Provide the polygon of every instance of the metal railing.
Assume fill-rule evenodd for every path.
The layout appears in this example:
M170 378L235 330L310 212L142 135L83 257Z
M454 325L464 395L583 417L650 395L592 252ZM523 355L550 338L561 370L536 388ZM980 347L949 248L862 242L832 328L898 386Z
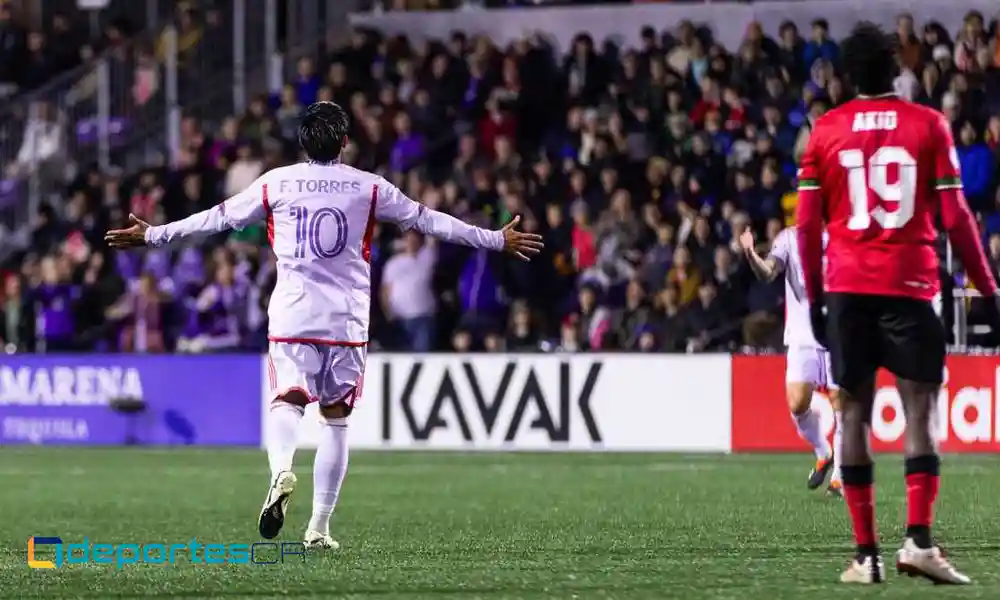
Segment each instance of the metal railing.
M279 0L234 0L222 10L212 7L199 14L180 9L186 5L168 0L145 0L141 13L146 29L123 44L88 58L82 66L0 108L0 254L0 259L28 243L31 220L44 202L59 210L67 181L93 164L103 170L117 166L131 172L147 165L175 164L182 149L181 125L183 112L215 126L228 115L241 116L256 93L277 94L291 61L305 54L312 54L347 30L347 14L358 7L358 0L300 0L284 3L284 14ZM107 15L93 14L93 29L99 28Z
M13 234L23 228L46 199L59 196L63 191L63 185L76 174L84 161L106 166L110 164L110 147L119 125L110 117L119 112L128 95L127 85L116 77L119 58L124 49L118 47L99 57L91 57L79 68L59 76L40 89L15 97L0 109L0 192L0 252L11 244Z
M88 22L90 40L80 51L83 64L54 78L40 88L16 93L6 98L0 109L0 259L25 245L30 235L30 224L42 204L47 202L58 208L67 182L92 164L107 169L112 163L113 152L136 105L136 48L158 28L175 3L165 0L140 1L111 0L106 11L80 11L73 2L57 1L38 5L31 15L37 28L47 24L57 12L68 16L75 21L82 17ZM98 55L92 50L108 25L120 26L122 18L140 31L127 41L115 43Z
M989 324L970 322L970 316L974 314L973 309L976 304L983 301L983 295L977 290L966 286L966 275L961 270L955 257L953 249L949 241L946 250L945 259L948 272L954 283L952 295L952 330L955 350L963 352L969 349L970 337L986 336L994 333Z

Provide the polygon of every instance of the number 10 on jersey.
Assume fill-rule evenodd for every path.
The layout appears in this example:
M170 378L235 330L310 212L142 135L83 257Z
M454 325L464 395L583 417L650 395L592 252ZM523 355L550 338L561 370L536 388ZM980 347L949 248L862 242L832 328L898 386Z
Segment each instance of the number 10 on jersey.
M338 208L326 207L320 208L310 215L308 208L303 206L293 206L290 210L296 224L296 242L293 257L297 259L305 259L308 250L313 256L320 258L333 258L340 254L346 247L348 235L348 225L347 218L344 212ZM329 226L324 227L325 221L331 221L336 230L336 239L330 248L324 248L321 233Z
M871 226L872 218L882 229L900 229L914 217L917 180L917 162L905 148L888 146L878 149L865 164L864 153L860 150L844 150L839 153L839 164L848 170L848 191L851 209L851 216L848 222L848 228L857 231L867 230ZM867 194L870 189L882 203L896 203L896 210L890 211L879 205L869 211ZM896 165L898 169L898 181L889 183L889 165Z

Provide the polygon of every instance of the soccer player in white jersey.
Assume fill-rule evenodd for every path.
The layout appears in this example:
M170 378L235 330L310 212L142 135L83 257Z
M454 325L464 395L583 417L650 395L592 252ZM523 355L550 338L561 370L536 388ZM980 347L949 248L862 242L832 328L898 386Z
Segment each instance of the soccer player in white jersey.
M247 189L211 209L163 226L151 226L130 215L131 227L107 232L106 241L114 248L158 246L266 221L269 240L277 259L278 278L268 307L269 325L268 371L272 400L265 442L272 476L258 523L259 533L268 540L279 535L297 479L291 471L296 444L296 433L306 405L318 401L324 424L314 462L314 491L312 515L306 530L305 545L311 548L339 548L339 544L329 536L329 523L348 467L347 420L361 394L368 337L371 296L370 245L375 221L388 221L450 242L509 253L526 260L542 248L541 236L516 231L517 218L500 230L493 231L475 227L414 202L382 177L341 164L339 157L347 142L348 120L345 110L332 102L318 102L304 111L299 130L299 143L310 161L265 172Z
M748 228L740 237L739 241L751 268L760 280L771 281L784 272L785 276L786 316L783 341L787 347L786 366L786 395L789 408L799 435L812 446L817 459L806 483L809 489L818 489L832 472L830 484L826 490L829 495L842 497L838 452L841 421L835 385L831 380L829 353L816 341L811 328L809 305L806 295L794 226L780 231L767 258L763 258L756 252L753 234ZM811 404L813 393L818 390L827 392L834 409L835 428L833 449L822 431L819 415Z

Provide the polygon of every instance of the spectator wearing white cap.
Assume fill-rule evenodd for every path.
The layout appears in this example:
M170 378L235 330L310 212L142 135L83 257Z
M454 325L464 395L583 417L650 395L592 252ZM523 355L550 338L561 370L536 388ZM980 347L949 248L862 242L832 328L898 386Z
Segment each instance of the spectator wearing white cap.
M895 78L893 83L895 93L902 98L910 101L914 101L918 94L920 86L920 82L913 71L909 68L901 63L901 67L899 75Z
M952 55L952 53L947 45L941 44L937 44L933 49L931 54L933 62L935 63L942 74L946 73L952 70L954 66Z

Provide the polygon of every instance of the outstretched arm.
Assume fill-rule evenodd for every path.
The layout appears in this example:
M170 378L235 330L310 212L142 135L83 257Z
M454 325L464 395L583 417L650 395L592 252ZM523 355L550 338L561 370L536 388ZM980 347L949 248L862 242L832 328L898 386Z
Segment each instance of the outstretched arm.
M248 224L262 220L266 215L269 209L266 184L261 185L259 179L247 189L212 208L199 212L184 219L158 226L152 226L130 214L130 227L126 229L108 231L105 238L111 247L124 248L146 245L156 247L191 238L195 239L205 237L231 229L242 229Z
M375 215L378 220L394 222L405 230L414 229L422 233L450 242L477 248L511 252L522 259L528 260L528 255L538 253L543 246L540 235L519 232L514 229L520 219L516 217L501 230L489 230L468 224L461 220L441 212L431 209L412 200L394 186L383 181L376 188L373 194L375 205Z
M158 226L151 226L145 231L144 238L146 245L154 247L163 246L182 239L206 237L233 228L225 217L224 204L220 204L210 209L196 213L186 218Z
M429 208L412 200L391 184L384 183L378 186L374 195L376 199L375 215L378 220L395 222L404 230L414 229L422 233L450 242L478 248L485 248L498 251L503 249L505 243L501 231L493 231L468 224L461 220L441 212Z

